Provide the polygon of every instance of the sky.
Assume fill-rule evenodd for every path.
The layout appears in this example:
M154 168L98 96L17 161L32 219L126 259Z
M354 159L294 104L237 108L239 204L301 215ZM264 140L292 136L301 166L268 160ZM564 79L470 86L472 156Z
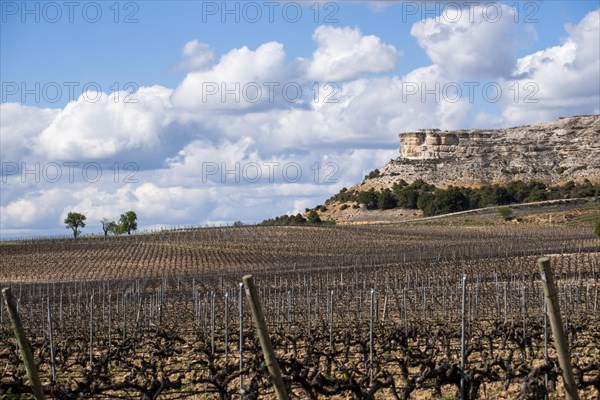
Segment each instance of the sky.
M0 239L67 234L63 220L71 210L87 215L86 235L101 233L100 219L116 220L129 209L137 212L140 231L180 226L207 226L260 221L280 214L303 212L362 179L364 175L398 156L399 133L425 128L456 129L486 129L531 124L566 116L600 113L600 2L594 1L460 2L337 1L10 1L0 0L0 160L1 164Z

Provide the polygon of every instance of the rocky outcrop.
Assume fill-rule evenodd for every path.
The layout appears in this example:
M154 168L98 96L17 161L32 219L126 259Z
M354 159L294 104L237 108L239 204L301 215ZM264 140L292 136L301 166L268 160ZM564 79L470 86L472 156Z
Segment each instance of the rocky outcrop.
M563 118L554 121L505 129L444 131L432 129L400 133L400 156L380 169L380 177L365 180L352 189L366 190L372 187L379 189L391 186L402 178L409 183L419 178L440 187L451 185L474 186L490 183L501 183L513 180L541 180L548 183L559 184L570 180L581 181L588 179L593 182L600 182L600 115Z

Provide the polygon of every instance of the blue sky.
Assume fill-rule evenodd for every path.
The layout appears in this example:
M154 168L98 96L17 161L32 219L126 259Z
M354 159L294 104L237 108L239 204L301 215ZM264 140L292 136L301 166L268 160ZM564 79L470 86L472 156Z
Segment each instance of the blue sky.
M568 115L600 112L598 1L481 3L364 1L342 2L203 2L199 1L91 2L18 2L1 0L0 42L2 194L0 236L64 233L61 221L68 211L76 209L89 215L88 233L98 232L101 217L115 219L130 208L138 211L141 228L228 223L236 220L253 221L313 206L397 155L397 133L427 127L447 129L499 127L533 123ZM303 176L295 181L280 170L269 179L269 162L301 171ZM134 169L136 181L123 181L124 165ZM253 180L248 171L259 166L262 179ZM103 172L100 180L89 179L90 168ZM302 90L300 97L283 90ZM224 87L234 91L222 97ZM103 93L82 92L83 87ZM62 173L54 180L51 171Z

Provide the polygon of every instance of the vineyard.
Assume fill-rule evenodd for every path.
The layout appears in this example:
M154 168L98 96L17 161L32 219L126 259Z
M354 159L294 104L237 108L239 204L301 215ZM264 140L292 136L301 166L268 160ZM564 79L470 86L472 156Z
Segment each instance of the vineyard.
M495 227L378 225L360 226L250 226L195 229L119 237L20 240L0 244L0 285L13 290L47 397L62 399L88 398L149 399L244 399L275 398L240 280L243 274L254 274L271 338L291 398L382 399L458 398L462 379L465 398L526 399L563 398L564 390L545 308L543 292L535 262L542 254L551 257L576 380L582 398L600 398L600 243L588 226L515 226L507 224ZM31 392L5 309L0 310L0 398L26 398ZM461 366L464 347L464 375Z

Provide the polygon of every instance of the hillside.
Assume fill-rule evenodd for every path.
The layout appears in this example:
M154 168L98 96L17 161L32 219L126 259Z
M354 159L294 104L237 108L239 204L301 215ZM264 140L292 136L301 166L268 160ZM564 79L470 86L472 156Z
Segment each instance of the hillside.
M442 131L438 129L425 129L415 132L400 133L399 156L380 169L379 176L364 180L350 189L355 191L388 188L402 179L409 183L419 178L438 187L456 186L479 186L483 184L501 183L517 180L537 180L552 184L560 184L570 180L600 182L600 115L563 118L555 121L504 129Z
M363 181L327 200L325 206L316 208L322 220L332 220L344 224L408 221L428 216L489 206L559 199L597 196L600 182L600 115L570 117L544 123L504 129L442 131L438 129L428 129L400 134L399 157L367 175ZM391 205L385 206L380 205L382 192L389 190ZM370 205L359 194L375 190ZM427 207L427 203L434 202L436 195L444 203ZM452 186L462 187L459 191L442 191ZM581 186L574 187L571 181ZM419 196L422 200L417 207Z

